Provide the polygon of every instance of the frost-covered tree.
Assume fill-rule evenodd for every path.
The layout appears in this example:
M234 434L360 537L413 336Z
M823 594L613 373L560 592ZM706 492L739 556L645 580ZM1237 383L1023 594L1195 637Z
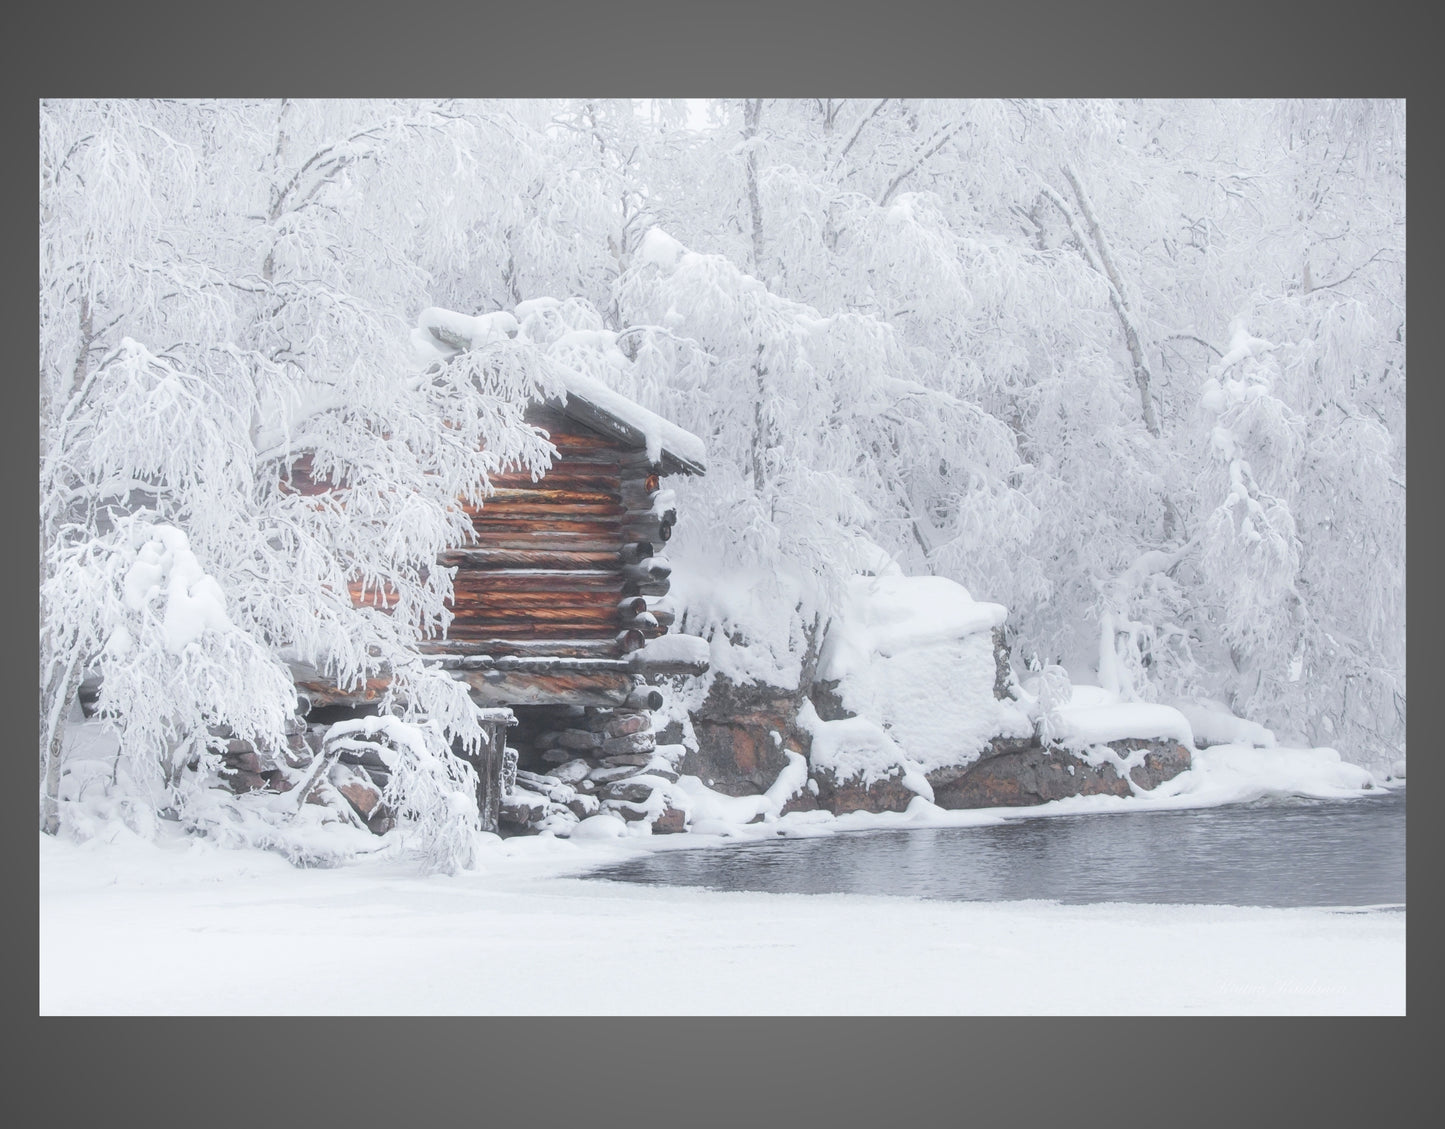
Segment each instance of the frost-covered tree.
M183 765L207 769L207 732L222 725L247 738L278 743L293 705L289 665L307 664L345 686L384 672L393 678L386 706L431 719L450 741L479 739L475 710L461 685L417 662L412 642L446 627L449 575L434 566L438 552L470 535L458 500L479 501L500 466L546 467L550 449L520 415L544 378L528 350L503 343L424 370L409 351L409 317L428 297L427 260L474 225L462 221L486 114L404 104L54 102L40 109L41 602L42 824L54 831L65 712L83 674L101 677L100 706L138 780L150 782L156 807L186 812ZM292 475L300 460L322 491L295 489ZM356 606L350 593L385 594Z
M138 729L160 790L201 722L261 733L282 711L281 660L323 662L342 680L395 666L401 695L453 733L467 728L456 688L406 665L409 641L445 626L445 574L426 567L436 548L466 532L451 503L508 457L536 466L545 454L518 425L517 405L546 378L535 351L585 368L708 440L709 475L677 485L686 515L674 547L735 570L780 561L772 600L752 603L753 633L797 634L801 590L822 609L838 574L890 554L909 571L941 573L1008 607L1016 652L1140 698L1214 697L1293 738L1394 759L1404 739L1405 105L1394 102L816 100L715 100L695 132L679 103L602 100L484 103L52 103L41 110L41 500L46 749L55 749L77 678L133 654L156 681L183 667L195 703ZM530 303L527 332L423 371L406 351L406 328L426 305L481 314ZM319 498L289 490L288 470L298 456L334 489ZM188 578L172 624L206 624L188 652L167 629L175 578ZM391 617L343 598L349 585L396 601Z
M1019 653L1061 658L1129 697L1217 696L1296 739L1338 743L1356 757L1393 757L1402 746L1404 690L1404 110L1403 103L1063 102L796 99L714 102L706 141L688 156L706 171L690 199L655 199L668 231L700 253L718 253L780 298L806 303L822 318L862 314L887 327L917 382L1007 424L1020 462L985 491L952 492L953 462L920 457L898 472L928 504L912 509L914 537L880 540L910 568L941 572L1009 605ZM1222 455L1208 387L1220 376L1237 319L1279 347L1269 356L1274 438L1248 456L1236 453L1269 429L1243 428L1234 459ZM1222 536L1231 465L1253 471L1254 500L1273 516L1279 552L1268 567ZM1300 580L1291 629L1279 617L1280 569ZM747 404L751 386L741 377L731 385Z

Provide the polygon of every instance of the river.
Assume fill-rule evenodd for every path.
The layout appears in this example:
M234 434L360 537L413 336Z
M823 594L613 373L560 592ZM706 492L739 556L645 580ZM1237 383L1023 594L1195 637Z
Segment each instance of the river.
M712 848L664 851L596 871L588 877L622 882L784 893L847 893L967 901L1051 900L1063 903L1130 902L1220 904L1244 906L1405 906L1406 796L1402 790L1345 800L1277 799L1209 808L1022 818L987 826L851 832L813 838L770 840Z

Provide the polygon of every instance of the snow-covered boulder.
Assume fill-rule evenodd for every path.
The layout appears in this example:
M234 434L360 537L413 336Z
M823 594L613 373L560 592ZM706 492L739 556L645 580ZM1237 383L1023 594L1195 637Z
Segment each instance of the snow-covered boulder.
M811 740L810 763L819 786L819 802L833 810L904 810L916 795L933 800L928 773L966 765L990 750L997 739L1030 738L1034 729L1026 713L1006 694L1011 678L1000 632L1007 613L1001 605L974 600L964 587L943 577L909 577L896 574L852 577L821 651L811 703L799 716Z

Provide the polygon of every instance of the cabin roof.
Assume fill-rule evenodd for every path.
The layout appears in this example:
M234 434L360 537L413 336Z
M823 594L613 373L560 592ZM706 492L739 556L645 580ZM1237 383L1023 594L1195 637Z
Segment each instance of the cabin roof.
M549 397L545 402L560 413L632 448L646 450L650 460L660 465L662 473L706 474L706 451L700 438L639 404L594 377L552 360L564 390L560 397ZM474 317L433 307L422 311L417 323L422 344L445 356L452 356L499 334L516 336L516 320L504 312Z

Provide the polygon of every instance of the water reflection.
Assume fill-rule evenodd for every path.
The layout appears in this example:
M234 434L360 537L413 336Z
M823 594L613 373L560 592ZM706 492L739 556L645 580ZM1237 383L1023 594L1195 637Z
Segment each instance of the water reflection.
M1294 800L1193 810L1084 815L1015 820L995 826L838 834L816 839L778 840L713 849L674 851L649 856L596 872L594 878L643 883L771 892L880 894L967 901L1041 899L1070 903L1114 901L1272 906L1344 906L1405 904L1406 793L1400 792L1345 801Z

